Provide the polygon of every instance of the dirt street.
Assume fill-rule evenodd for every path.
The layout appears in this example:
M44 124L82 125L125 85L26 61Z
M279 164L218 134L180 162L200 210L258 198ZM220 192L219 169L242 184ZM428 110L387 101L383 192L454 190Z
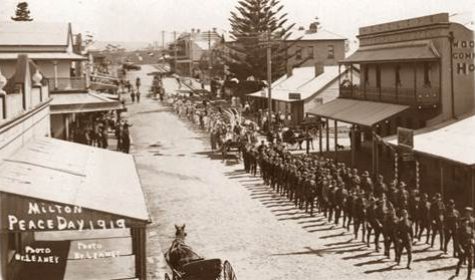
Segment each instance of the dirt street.
M199 254L207 258L228 259L234 268L238 279L253 280L296 279L448 279L453 273L457 260L448 256L441 256L441 252L421 243L414 246L415 253L412 271L405 269L406 255L403 256L401 266L395 266L393 259L388 260L381 253L377 253L360 242L352 239L352 235L340 227L335 227L327 223L322 215L311 217L265 187L259 178L244 174L242 165L232 162L222 163L221 158L209 152L208 136L184 120L180 119L165 106L154 100L143 98L142 103L129 106L129 119L132 124L133 152L135 157L153 221L148 230L148 268L150 279L163 279L163 273L168 269L161 256L171 243L174 235L174 224L186 224L188 234L187 243ZM169 79L164 82L169 91L176 87L175 80ZM465 277L466 270L462 269L461 275Z

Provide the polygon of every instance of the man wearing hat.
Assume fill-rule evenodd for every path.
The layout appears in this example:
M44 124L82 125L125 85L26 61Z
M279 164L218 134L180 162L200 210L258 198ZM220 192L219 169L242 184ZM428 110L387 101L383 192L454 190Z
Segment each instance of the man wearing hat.
M366 217L366 212L367 202L365 196L365 192L366 191L362 190L361 191L358 195L354 203L354 209L355 207L354 216L354 231L355 239L358 239L358 235L360 226L361 226L362 232L362 240L363 244L365 242L366 228L366 223L365 225Z
M423 231L426 230L426 244L429 244L430 231L431 223L430 213L431 203L429 202L427 193L423 193L421 196L418 206L417 210L418 212L417 217L419 226L418 239L420 242Z
M394 246L397 246L396 253L396 261L399 266L402 253L405 248L407 253L408 258L407 267L409 270L412 258L412 246L413 234L412 223L409 218L409 214L407 210L403 209L401 212L402 219L397 223L397 236L398 240Z
M338 224L342 213L345 206L348 195L348 192L342 179L338 183L338 188L336 192L336 207L335 220L335 224ZM344 220L345 222L345 217Z
M450 199L448 203L447 208L444 215L444 234L445 238L444 249L444 253L447 254L447 248L451 238L453 241L453 255L455 258L457 254L458 242L458 238L457 234L458 230L460 214L458 210L455 209L455 204L453 199Z
M440 243L440 250L443 251L444 240L443 223L444 218L445 206L442 200L441 194L437 193L434 197L432 202L431 205L430 212L432 227L432 232L431 249L434 245L435 238L437 234L439 235Z
M473 256L474 236L474 232L473 228L470 224L470 219L462 219L460 227L458 232L459 246L458 254L459 258L456 268L455 276L459 275L460 268L462 264L466 261L468 262L467 269L467 279L471 279L471 274L473 262ZM466 207L466 212L472 212L470 206L468 210Z

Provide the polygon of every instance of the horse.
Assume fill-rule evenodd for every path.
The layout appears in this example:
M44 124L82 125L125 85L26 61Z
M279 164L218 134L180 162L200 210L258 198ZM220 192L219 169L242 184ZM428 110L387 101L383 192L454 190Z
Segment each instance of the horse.
M175 225L176 232L175 233L175 238L167 252L165 254L165 258L168 263L173 270L180 272L182 272L184 265L194 261L203 260L203 258L194 252L191 247L185 244L185 237L188 235L185 231L185 223L181 226Z

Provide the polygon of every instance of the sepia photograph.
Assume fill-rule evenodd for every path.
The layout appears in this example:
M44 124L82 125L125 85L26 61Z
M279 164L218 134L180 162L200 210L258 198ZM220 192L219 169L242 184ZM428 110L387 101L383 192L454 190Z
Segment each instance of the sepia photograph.
M0 0L0 280L429 280L472 279L475 256L475 0L122 0Z

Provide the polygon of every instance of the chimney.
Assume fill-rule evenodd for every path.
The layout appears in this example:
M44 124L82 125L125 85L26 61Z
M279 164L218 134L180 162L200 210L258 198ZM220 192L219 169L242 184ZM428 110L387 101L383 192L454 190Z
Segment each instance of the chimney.
M302 26L301 26L297 29L300 31L302 31L306 29Z
M213 33L217 33L217 28L215 27L213 27L212 30Z
M318 29L318 23L316 22L312 23L311 23L309 27L309 33L317 33Z
M197 29L197 33L200 33L200 29Z
M317 77L324 72L324 66L322 62L318 62L316 63L315 64L315 77Z
M191 30L191 33L194 33L195 31L195 29L193 27Z
M293 74L293 66L289 65L288 67L287 65L287 74L286 72L287 76L287 77L291 77Z

